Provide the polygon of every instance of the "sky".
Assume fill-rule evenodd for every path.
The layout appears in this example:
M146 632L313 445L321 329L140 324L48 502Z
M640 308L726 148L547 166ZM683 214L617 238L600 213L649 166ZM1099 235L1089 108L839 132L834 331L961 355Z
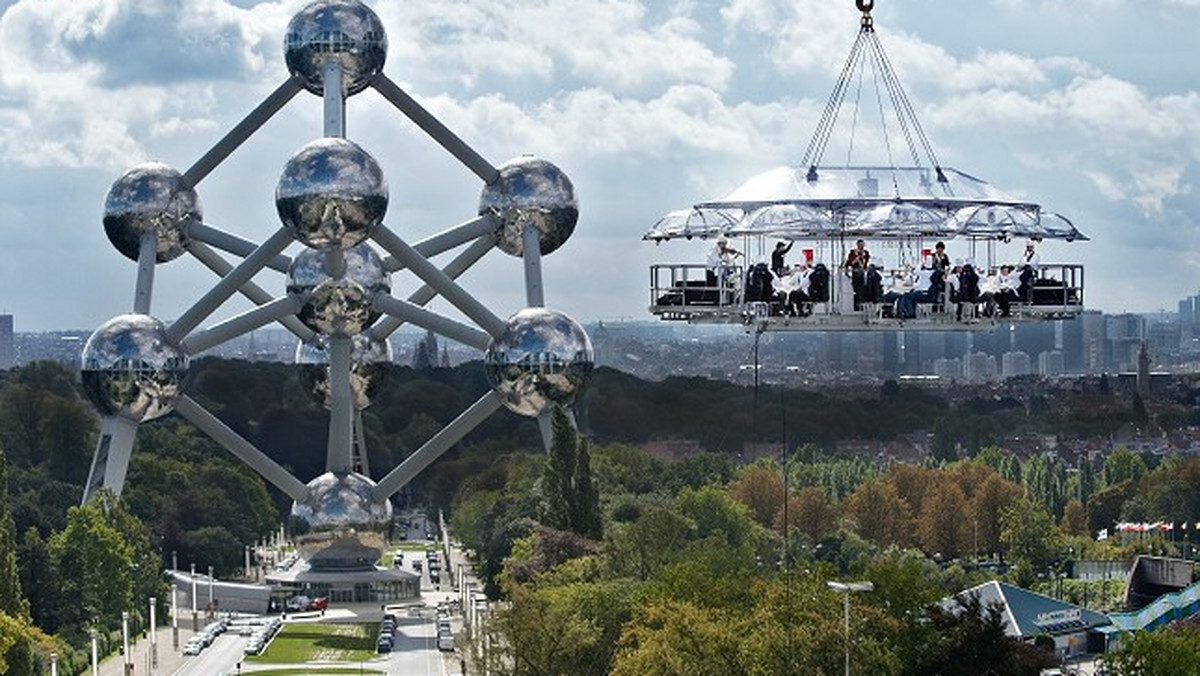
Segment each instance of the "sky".
M655 263L703 262L707 246L701 242L644 243L642 236L663 213L725 195L758 172L800 162L857 32L860 18L852 0L373 0L390 42L384 72L494 166L528 153L556 164L573 181L581 214L571 239L542 261L546 304L583 322L649 320L649 266ZM982 178L1000 190L1067 216L1092 241L1043 244L1042 262L1078 262L1086 265L1086 305L1107 312L1158 312L1200 289L1200 66L1188 46L1200 21L1200 0L875 0L875 29L942 164ZM135 165L154 159L184 171L288 76L281 49L285 28L304 0L0 0L0 312L12 313L17 332L92 328L132 309L137 266L109 244L102 226L104 198L113 181ZM347 135L381 162L391 194L385 225L413 243L475 217L482 183L373 90L368 89L347 102ZM272 196L286 159L322 132L320 99L303 92L197 186L207 224L259 243L280 227ZM524 307L522 261L496 250L460 278L461 285L503 319ZM186 310L216 281L211 272L187 256L157 267L151 314L168 321ZM283 293L283 275L266 270L255 281L274 294ZM412 276L396 275L393 294L406 297L416 285ZM231 300L207 324L248 308ZM875 160L858 147L854 159Z

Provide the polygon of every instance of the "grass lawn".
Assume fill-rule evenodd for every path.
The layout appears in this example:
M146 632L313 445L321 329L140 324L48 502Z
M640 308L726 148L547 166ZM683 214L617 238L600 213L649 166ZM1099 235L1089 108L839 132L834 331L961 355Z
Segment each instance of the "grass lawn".
M366 623L358 624L302 622L304 623L285 624L264 652L256 656L247 656L245 661L272 663L304 663L329 661L358 662L365 661L378 657L375 648L375 637L378 632L379 623ZM301 674L318 672L303 670L271 673L290 673ZM319 673L356 673L355 669L349 671L322 671Z

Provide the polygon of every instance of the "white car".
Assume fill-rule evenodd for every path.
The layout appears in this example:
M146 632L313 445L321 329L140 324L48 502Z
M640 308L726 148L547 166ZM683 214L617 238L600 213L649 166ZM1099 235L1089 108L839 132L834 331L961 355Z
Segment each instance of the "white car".
M454 651L454 639L452 634L448 632L444 633L440 633L437 639L437 649L441 651Z
M182 653L184 655L190 656L199 655L205 647L202 641L193 638L187 642L184 646Z

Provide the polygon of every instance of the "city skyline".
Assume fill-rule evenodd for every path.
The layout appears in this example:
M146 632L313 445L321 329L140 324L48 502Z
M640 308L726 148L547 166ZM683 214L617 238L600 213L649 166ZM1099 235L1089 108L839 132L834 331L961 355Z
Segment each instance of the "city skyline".
M759 171L799 161L859 26L854 2L738 0L720 4L624 2L462 3L451 18L437 2L368 2L385 23L390 46L385 72L495 165L528 152L559 165L574 182L582 216L571 240L545 259L546 303L584 322L618 318L648 320L647 269L652 262L703 261L704 242L646 243L640 237L663 213L725 194ZM1190 27L1200 21L1200 0L1099 0L1070 3L1024 0L945 4L929 0L878 0L874 12L876 29L942 163L982 178L1002 191L1066 215L1092 242L1044 244L1042 259L1087 265L1086 307L1109 313L1158 311L1195 292L1200 263L1195 190L1200 143L1199 67L1182 53ZM131 309L136 266L108 244L101 223L103 199L112 181L138 162L157 159L183 171L287 76L282 57L282 32L302 1L198 0L187 4L8 0L0 3L0 144L7 179L0 189L0 214L8 237L0 268L0 311L15 315L17 331L88 329ZM392 192L386 225L412 242L473 218L482 186L475 177L370 90L348 101L348 134L381 162ZM198 187L207 223L257 242L279 227L272 194L285 159L321 132L321 101L303 93ZM521 261L494 251L461 282L501 316L522 308ZM187 257L158 267L152 315L175 318L215 281L211 273ZM283 276L263 273L260 284L275 295L283 293Z

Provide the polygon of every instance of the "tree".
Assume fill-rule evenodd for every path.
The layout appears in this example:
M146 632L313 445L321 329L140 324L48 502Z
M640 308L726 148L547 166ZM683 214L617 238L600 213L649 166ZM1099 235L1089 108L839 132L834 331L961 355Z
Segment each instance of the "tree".
M705 609L689 603L667 601L643 607L623 634L612 672L613 676L666 676L676 674L733 674L750 673L742 662L741 637L753 633L745 618L733 610Z
M1011 482L993 473L976 491L971 504L971 513L973 521L973 550L987 554L998 552L1000 548L1001 522L1004 511L1015 501L1021 497L1021 489Z
M893 483L881 479L875 479L861 485L844 503L843 513L854 522L859 535L881 546L898 545L904 546L912 541L912 529L908 506L900 497Z
M837 508L822 489L817 487L805 487L793 498L789 499L789 519L796 531L808 537L811 542L818 542L835 530L837 522ZM777 523L783 525L782 510L777 516Z
M1057 664L1054 655L1023 643L1005 633L1005 623L1002 606L998 603L985 607L975 593L956 597L953 606L929 605L926 613L933 631L929 634L930 643L922 648L917 665L910 664L908 672L915 675L934 674L941 676L978 676L983 665L994 673L1015 676L1037 676L1043 668Z
M591 472L591 464L590 445L586 438L579 438L573 485L575 498L573 508L573 528L578 534L594 539L602 538L603 528L603 521L600 508L600 496Z
M666 565L680 557L693 527L686 519L673 510L652 504L644 509L634 522L610 525L606 549L608 553L606 560L614 575L631 577L640 580L648 580Z
M62 626L79 632L94 622L103 627L119 626L121 612L130 608L133 601L130 574L132 559L130 548L118 530L107 523L104 515L94 503L69 509L67 528L53 535L49 543L51 558L60 574L62 596L73 601L62 609Z
M939 485L926 493L917 521L917 534L923 550L931 554L940 554L947 559L955 558L971 548L971 524L969 520L968 504L964 494L958 483L943 475Z
M1142 458L1122 446L1109 453L1105 460L1102 472L1105 486L1110 487L1127 480L1137 480L1147 473L1147 468Z
M555 406L552 416L552 441L549 456L546 461L541 484L543 500L541 522L549 527L574 532L587 537L599 538L602 530L598 492L591 474L590 453L587 442L579 436L562 406Z
M1045 571L1058 552L1061 546L1062 536L1051 516L1044 509L1025 498L1020 498L1012 503L1001 515L1001 542L1007 552L1015 559L1027 561L1035 571Z
M574 476L577 447L577 437L563 408L555 407L552 414L552 441L542 480L543 510L542 522L550 527L562 530L570 530L573 498L573 490L572 481Z
M744 469L730 487L730 494L749 508L756 522L764 526L770 526L782 507L784 496L784 484L783 479L777 467L760 464L754 464Z
M11 617L19 619L29 619L29 605L22 591L17 556L17 544L15 526L9 509L7 471L7 461L4 449L0 446L0 612L6 613Z
M1151 676L1166 675L1195 676L1200 673L1200 626L1190 623L1176 623L1155 631L1143 631L1124 636L1118 648L1106 654L1105 660L1115 674L1123 676Z
M1086 511L1080 501L1074 499L1069 501L1064 509L1064 513L1060 523L1060 527L1063 532L1069 535L1078 535L1085 536L1089 535L1089 531Z

